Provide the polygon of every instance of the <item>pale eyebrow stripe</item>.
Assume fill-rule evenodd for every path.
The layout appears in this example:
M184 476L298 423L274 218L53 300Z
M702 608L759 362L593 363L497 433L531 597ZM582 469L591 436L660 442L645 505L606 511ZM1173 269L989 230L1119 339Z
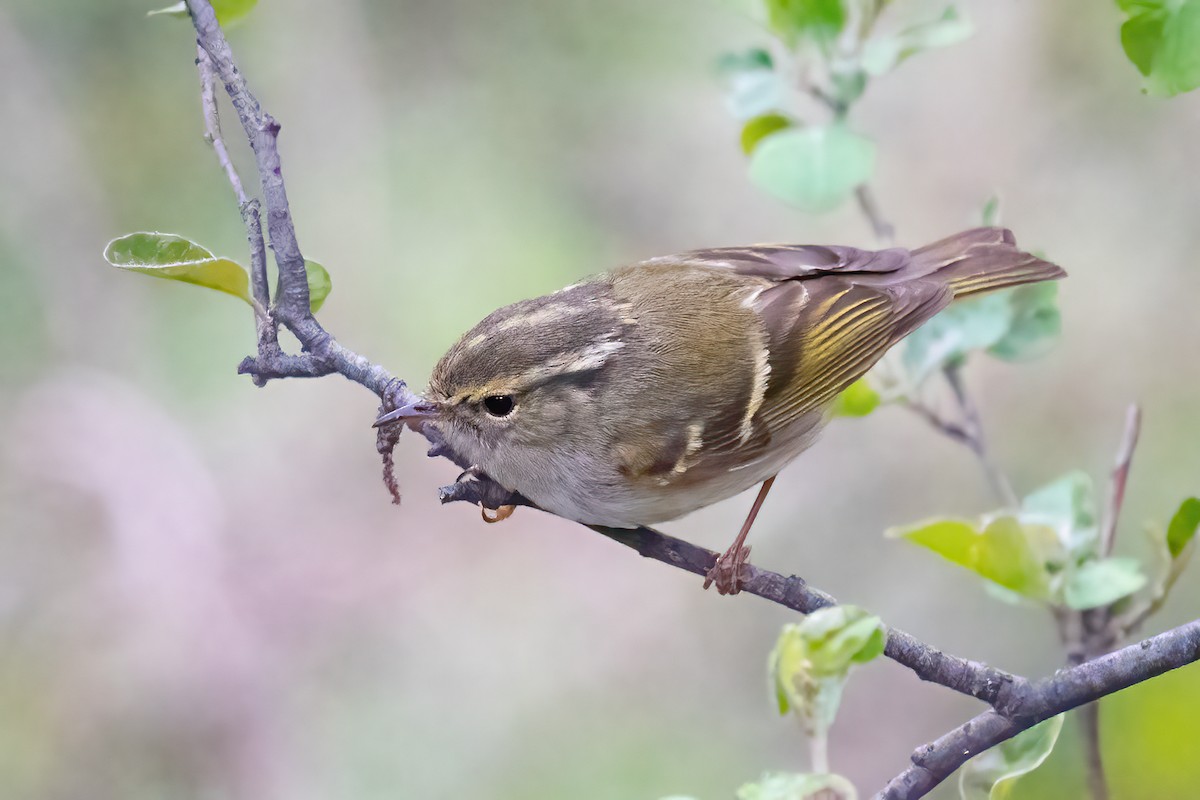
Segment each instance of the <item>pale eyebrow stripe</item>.
M494 332L499 333L521 326L534 326L553 321L558 319L583 313L589 309L587 305L583 304L552 303L541 307L531 312L509 318L497 325Z

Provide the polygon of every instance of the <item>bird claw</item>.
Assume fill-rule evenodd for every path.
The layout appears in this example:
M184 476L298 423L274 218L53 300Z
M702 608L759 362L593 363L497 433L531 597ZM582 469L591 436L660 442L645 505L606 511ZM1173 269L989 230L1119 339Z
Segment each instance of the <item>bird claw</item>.
M482 518L486 523L491 524L500 522L508 518L514 513L516 505L504 505L494 509L489 509L485 507L481 507L481 514ZM489 516L489 511L493 512L494 516Z
M746 564L751 548L750 546L743 546L735 550L731 548L723 553L716 561L713 567L707 572L703 588L707 589L715 583L719 595L733 595L739 593L746 580Z

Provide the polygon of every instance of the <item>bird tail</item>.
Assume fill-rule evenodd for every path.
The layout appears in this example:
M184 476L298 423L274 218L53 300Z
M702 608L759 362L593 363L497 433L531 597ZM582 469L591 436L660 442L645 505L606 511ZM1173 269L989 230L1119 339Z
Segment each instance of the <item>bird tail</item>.
M1066 272L1062 268L1019 249L1010 230L997 227L980 227L956 234L913 251L913 258L919 274L934 275L944 279L957 298L1024 284L1066 277Z

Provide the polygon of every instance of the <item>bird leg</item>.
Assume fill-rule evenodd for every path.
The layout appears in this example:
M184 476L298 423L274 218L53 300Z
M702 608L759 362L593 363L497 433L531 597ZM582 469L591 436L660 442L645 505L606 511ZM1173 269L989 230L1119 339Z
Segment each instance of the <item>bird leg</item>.
M718 592L723 595L740 593L743 569L750 552L750 546L744 546L744 542L775 479L775 475L763 482L750 511L738 534L730 546L717 560L714 565L707 573L703 588L706 589L715 582Z

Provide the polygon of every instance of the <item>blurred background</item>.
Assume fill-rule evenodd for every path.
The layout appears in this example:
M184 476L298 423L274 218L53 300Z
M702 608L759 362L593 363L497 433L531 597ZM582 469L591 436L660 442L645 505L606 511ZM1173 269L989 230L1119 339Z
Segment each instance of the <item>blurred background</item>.
M655 798L676 793L722 799L765 770L806 768L805 744L794 721L777 717L766 688L765 659L780 626L795 615L752 597L725 598L576 525L525 510L500 527L484 526L475 507L438 507L435 490L457 472L405 436L397 453L405 504L394 508L380 482L370 393L337 377L254 386L234 370L254 344L252 317L242 304L210 292L118 273L100 259L106 240L134 229L177 232L244 262L243 230L227 183L202 139L192 34L186 21L144 18L147 0L4 0L0 27L0 477L0 796L7 798ZM713 66L719 53L764 42L764 33L722 4L700 0L444 0L436 2L267 0L229 36L251 86L283 126L281 152L302 248L331 271L335 287L320 317L341 340L419 386L453 338L497 306L551 290L619 263L701 246L784 240L872 245L871 232L852 206L825 217L801 216L752 188ZM997 190L1020 241L1065 266L1063 342L1046 358L1020 367L981 358L968 372L999 457L1023 492L1077 467L1105 480L1130 400L1146 409L1118 550L1141 555L1145 521L1165 522L1183 497L1200 489L1200 264L1200 98L1149 99L1118 44L1119 13L1111 2L964 2L978 30L970 42L921 56L874 84L856 111L857 126L880 142L875 191L902 244L915 246L975 223L982 203ZM995 504L971 455L895 407L833 424L819 445L784 472L754 531L754 562L810 581L943 649L1028 675L1050 674L1063 660L1052 623L1038 608L998 604L970 574L881 532L932 514L977 514ZM1200 783L1200 667L1191 667L1107 700L1101 710L1113 798L1193 798ZM868 796L905 765L912 749L978 712L978 706L880 659L851 678L831 743L831 762ZM1073 720L1048 764L1018 787L1017 797L1080 797L1083 760ZM750 505L746 495L665 526L673 534L723 549ZM1149 633L1197 617L1200 574L1193 565ZM250 178L236 123L226 115L228 137ZM939 3L896 2L937 14Z

